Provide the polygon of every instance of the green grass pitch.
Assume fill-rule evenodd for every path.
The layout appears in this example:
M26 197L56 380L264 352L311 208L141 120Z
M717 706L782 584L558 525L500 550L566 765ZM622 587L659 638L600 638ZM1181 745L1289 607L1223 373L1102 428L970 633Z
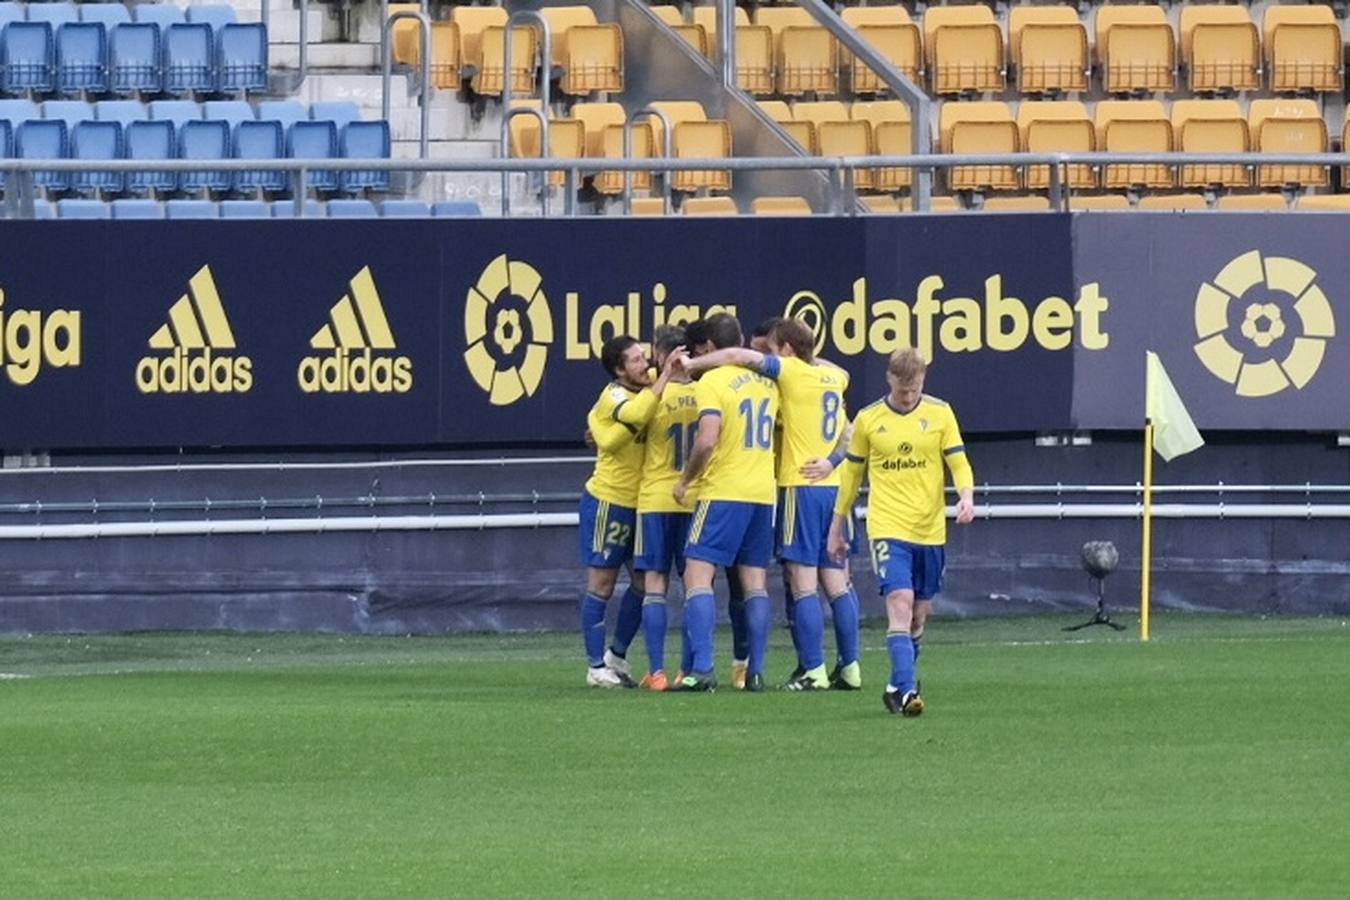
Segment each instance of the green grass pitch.
M201 634L0 638L0 894L11 896L704 895L1343 896L1350 885L1350 629L1342 619L1261 620L1172 614L1157 616L1154 642L1092 630L1067 636L1064 617L933 622L920 667L929 711L914 721L885 715L879 696L886 668L881 631L867 629L862 693L665 695L587 690L576 635L415 638ZM780 630L769 660L775 681L791 667Z

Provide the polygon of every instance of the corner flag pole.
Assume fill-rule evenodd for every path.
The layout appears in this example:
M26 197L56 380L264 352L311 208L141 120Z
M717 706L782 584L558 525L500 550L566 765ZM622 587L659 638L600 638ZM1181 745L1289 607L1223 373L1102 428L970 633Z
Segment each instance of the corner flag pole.
M1144 464L1142 498L1141 586L1140 611L1140 639L1146 643L1149 639L1151 557L1152 493L1154 438L1154 426L1151 418L1146 417L1144 433Z

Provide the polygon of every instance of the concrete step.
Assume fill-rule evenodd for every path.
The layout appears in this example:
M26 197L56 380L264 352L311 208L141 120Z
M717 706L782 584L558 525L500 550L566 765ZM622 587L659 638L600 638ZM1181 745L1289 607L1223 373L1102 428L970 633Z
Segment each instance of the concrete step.
M296 99L311 103L321 101L344 100L355 102L360 107L365 118L379 118L382 106L382 78L377 75L359 75L343 73L311 73L296 93ZM408 79L401 75L392 75L390 81L390 101L391 117L396 113L410 108L416 113L416 97L410 97Z
M307 63L311 69L353 69L367 72L377 71L380 64L380 48L378 44L329 42L309 44ZM299 65L299 45L295 43L281 43L273 42L270 47L270 58L272 67L296 69Z

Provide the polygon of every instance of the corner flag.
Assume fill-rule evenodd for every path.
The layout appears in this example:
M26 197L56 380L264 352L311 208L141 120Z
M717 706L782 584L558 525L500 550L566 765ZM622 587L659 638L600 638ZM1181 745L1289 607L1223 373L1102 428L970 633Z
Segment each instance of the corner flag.
M1150 351L1146 352L1147 361L1146 388L1146 419L1153 424L1153 447L1164 460L1168 461L1202 447L1204 442L1184 404L1176 391L1156 353Z

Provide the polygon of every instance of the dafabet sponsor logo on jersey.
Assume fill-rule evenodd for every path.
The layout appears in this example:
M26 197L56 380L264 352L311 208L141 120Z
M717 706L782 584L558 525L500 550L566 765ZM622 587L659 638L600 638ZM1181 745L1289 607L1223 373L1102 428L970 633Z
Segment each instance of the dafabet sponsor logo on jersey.
M0 366L11 383L21 387L31 385L45 367L53 368L80 367L82 354L81 312L59 308L48 312L22 308L18 304L8 303L5 289L0 288Z

